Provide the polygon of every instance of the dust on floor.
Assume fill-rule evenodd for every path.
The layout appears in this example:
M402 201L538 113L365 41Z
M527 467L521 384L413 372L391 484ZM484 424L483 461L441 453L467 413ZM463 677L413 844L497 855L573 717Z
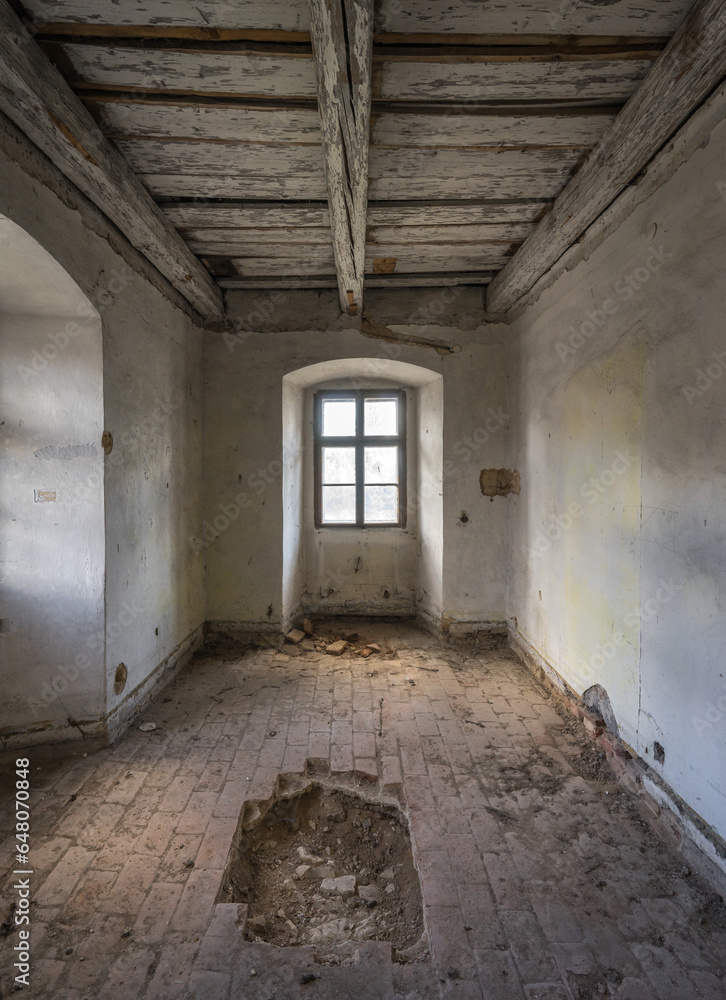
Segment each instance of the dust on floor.
M355 622L344 625L381 649L365 657L349 649L334 657L320 649L241 647L233 640L206 648L142 715L114 747L100 750L91 744L26 753L31 758L32 980L24 995L62 1000L271 1000L436 1000L583 1000L603 996L627 1000L725 1000L726 917L721 895L646 825L638 800L615 781L579 722L564 719L552 698L507 648L445 644L408 623ZM388 941L362 940L355 964L320 964L317 945L276 946L254 930L255 904L217 902L242 810L273 801L282 782L315 780L321 774L349 782L349 794L398 796L405 810L422 898L430 961L398 963ZM2 812L3 916L11 916L14 842L10 836L12 756L5 755ZM7 919L0 966L3 995L11 989L17 932ZM294 844L324 859L325 842ZM324 634L336 641L338 630L327 623ZM158 728L144 733L137 726L149 720Z

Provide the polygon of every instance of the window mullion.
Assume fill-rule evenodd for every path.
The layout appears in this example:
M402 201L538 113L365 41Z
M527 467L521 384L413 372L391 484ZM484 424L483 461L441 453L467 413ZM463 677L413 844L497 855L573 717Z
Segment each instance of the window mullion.
M364 523L364 425L364 399L363 394L359 389L356 394L356 504L357 526L362 527Z

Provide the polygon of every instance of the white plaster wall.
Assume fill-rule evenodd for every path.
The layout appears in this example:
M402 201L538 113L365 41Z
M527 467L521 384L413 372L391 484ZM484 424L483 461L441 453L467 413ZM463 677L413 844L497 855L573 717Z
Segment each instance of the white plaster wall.
M202 427L201 422L202 335L184 314L178 311L137 277L104 313L104 379L105 425L114 437L113 451L106 457L106 624L107 640L106 673L109 712L120 710L132 692L142 692L148 681L201 627L204 620L203 569L190 540L198 535L201 518ZM113 677L120 662L128 668L128 683L119 695L113 691Z
M417 603L419 612L433 624L439 625L443 606L443 380L437 380L420 387L418 394L418 417L416 429L418 437L417 513L419 524L419 568L417 584Z
M99 431L103 418L101 333L98 317L69 277L31 238L5 219L0 222L0 310L5 304L27 312L0 312L0 416L2 431L0 466L0 669L3 696L0 705L0 735L11 744L18 733L30 731L48 739L76 724L94 726L104 714L104 544L103 459ZM32 307L45 310L46 315L32 315Z
M350 330L306 330L235 334L208 332L205 349L206 386L205 445L205 545L209 621L281 627L289 606L282 607L282 577L288 578L289 562L282 530L284 503L295 502L285 491L281 444L283 440L283 377L312 365L340 359L397 360L443 376L444 400L443 502L464 483L473 523L465 537L458 524L461 506L449 499L449 521L432 506L428 524L443 531L442 553L452 552L446 564L437 548L430 555L428 570L434 619L441 617L442 604L434 605L448 587L448 612L465 621L478 615L488 621L504 619L508 569L501 555L506 544L507 499L491 504L479 492L479 470L498 461L508 432L501 422L491 434L453 452L460 439L475 432L488 416L489 409L507 411L506 339L500 326L486 326L467 331L423 328L424 336L453 339L462 345L461 353L440 357L431 349L379 343ZM395 610L390 600L380 596L387 583L395 580L405 599L398 611L408 611L410 595L420 589L419 527L403 546L391 547L388 533L374 532L380 539L331 542L334 554L326 543L323 563L307 552L307 595L315 592L330 565L345 578L342 605L384 613ZM249 308L230 299L230 316L247 315ZM437 559L448 579L436 589ZM422 330L408 325L395 329L410 336ZM370 567L370 576L359 582L364 565ZM353 572L357 555L362 557L358 575ZM483 376L471 371L480 360ZM414 476L410 492L415 493L418 476Z
M113 433L114 448L104 461L106 564L105 622L106 642L105 674L97 680L104 692L103 723L114 732L164 675L165 668L184 656L199 637L204 618L204 561L193 556L193 539L200 535L202 482L201 398L202 394L202 337L186 304L151 267L15 128L0 115L0 212L30 234L63 268L99 312L103 331L103 414L95 414L93 440L99 445L104 428ZM120 695L113 693L113 677L119 661L126 664L129 680Z
M596 682L607 690L621 735L707 823L726 835L726 688L724 684L726 549L726 285L726 207L723 168L726 157L726 126L720 125L706 148L700 149L587 258L557 280L515 323L519 378L513 396L519 431L512 458L522 474L522 495L513 503L512 536L513 573L510 609L523 636L579 694ZM663 765L653 761L654 740L666 750Z
M443 569L443 608L445 618L451 622L502 622L506 616L509 565L508 518L513 496L486 498L481 493L479 478L481 469L506 467L509 450L508 441L512 420L509 404L509 348L511 333L506 326L489 324L472 337L457 338L463 350L450 360L454 362L444 380L443 507L444 536Z
M290 626L303 607L305 585L304 540L304 474L305 390L291 377L287 376L283 378L282 464L283 516L282 620L284 629Z

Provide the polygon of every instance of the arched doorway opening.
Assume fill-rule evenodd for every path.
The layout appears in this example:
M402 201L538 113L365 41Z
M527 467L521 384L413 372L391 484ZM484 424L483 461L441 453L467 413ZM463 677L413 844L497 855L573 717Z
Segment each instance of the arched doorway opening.
M104 529L102 340L100 317L90 301L60 265L36 241L11 221L0 215L0 340L3 449L0 458L0 577L2 581L0 641L0 732L8 746L82 736L79 727L99 727L105 711L104 658Z

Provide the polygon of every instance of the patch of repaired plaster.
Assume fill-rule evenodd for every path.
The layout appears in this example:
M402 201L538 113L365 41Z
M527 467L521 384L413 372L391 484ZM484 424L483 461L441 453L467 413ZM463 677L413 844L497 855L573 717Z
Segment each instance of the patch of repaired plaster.
M55 446L48 446L34 452L35 457L46 461L57 460L65 461L83 457L93 457L97 455L97 449L94 443L72 445L59 447Z
M488 497L505 496L511 493L520 494L520 475L518 470L498 469L485 469L480 472L479 482L482 494Z

